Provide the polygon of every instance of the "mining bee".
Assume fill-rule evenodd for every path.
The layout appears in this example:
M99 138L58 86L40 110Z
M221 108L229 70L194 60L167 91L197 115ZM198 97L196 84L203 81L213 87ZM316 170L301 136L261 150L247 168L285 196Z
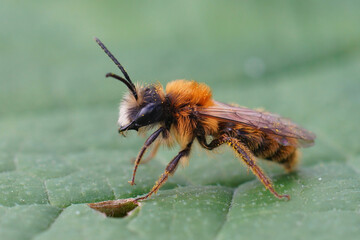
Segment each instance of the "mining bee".
M135 185L135 177L137 169L147 149L154 143L152 152L146 161L154 157L160 145L166 143L169 147L174 143L179 144L182 150L169 162L164 171L149 193L135 199L135 201L144 200L156 193L159 189L175 171L179 163L188 159L195 139L205 149L212 150L224 144L228 145L235 151L237 155L275 197L290 199L290 195L282 195L276 192L271 181L257 164L256 157L272 161L282 165L288 172L292 171L298 162L299 147L308 147L314 144L315 135L292 122L275 114L263 111L245 108L223 103L213 100L210 87L203 83L185 80L176 80L168 83L164 91L160 83L143 86L134 84L123 67L99 39L94 38L99 45L123 73L124 78L113 73L108 73L105 77L113 77L126 85L129 91L124 97L120 105L118 124L120 134L132 129L143 133L155 127L158 129L148 137L135 160L132 178L129 184Z

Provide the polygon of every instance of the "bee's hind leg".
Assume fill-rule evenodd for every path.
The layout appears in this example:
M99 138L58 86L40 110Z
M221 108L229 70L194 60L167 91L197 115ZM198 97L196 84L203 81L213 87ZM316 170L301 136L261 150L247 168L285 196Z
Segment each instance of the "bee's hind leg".
M197 138L202 147L207 148L205 149L211 150L220 146L225 143L229 145L234 149L244 162L251 170L255 175L274 196L280 199L283 198L290 199L290 195L281 195L276 192L271 181L265 174L261 168L256 164L255 156L251 152L241 141L236 138L228 136L227 134L224 134L219 137L214 139L209 143L207 143L205 137L202 135L198 135Z
M237 139L232 137L228 137L224 139L226 143L230 146L236 151L243 161L251 170L258 179L262 182L266 189L267 189L276 197L280 199L285 198L289 200L290 200L290 196L288 195L281 195L276 192L270 179L270 178L267 177L263 171L256 163L255 157L247 147Z
M185 157L189 156L191 148L191 146L193 142L191 140L191 142L187 144L186 148L178 153L168 164L166 168L164 173L162 174L149 193L148 192L145 196L136 198L135 201L144 200L151 196L152 194L157 192L160 188L167 180L169 176L174 174L178 165L178 164L183 157Z

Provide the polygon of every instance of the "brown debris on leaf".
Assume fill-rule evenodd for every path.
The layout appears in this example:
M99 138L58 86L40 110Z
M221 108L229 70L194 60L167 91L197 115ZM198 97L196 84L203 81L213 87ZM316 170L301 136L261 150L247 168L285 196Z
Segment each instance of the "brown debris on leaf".
M128 215L136 208L141 205L137 202L136 202L134 198L130 198L126 199L112 200L94 203L90 203L87 205L91 208L103 213L108 217L124 217Z

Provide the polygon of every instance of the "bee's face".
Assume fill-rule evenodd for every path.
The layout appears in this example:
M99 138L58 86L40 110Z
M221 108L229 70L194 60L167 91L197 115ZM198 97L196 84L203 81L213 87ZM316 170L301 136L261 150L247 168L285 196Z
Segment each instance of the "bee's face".
M130 94L126 94L120 106L120 112L118 121L120 133L127 130L138 130L139 128L160 122L164 117L164 112L163 108L165 100L164 93L161 84L154 84L144 87L134 85L126 71L118 61L99 39L95 38L95 40L104 51L117 66L123 74L124 78L113 73L107 73L105 77L111 77L118 80L126 85L130 91Z
M155 87L148 87L144 88L139 88L138 94L140 99L136 100L131 94L127 94L124 98L120 106L119 118L118 121L119 129L119 133L128 130L137 130L142 127L150 125L161 121L163 117L163 102L161 99L158 91L156 91Z

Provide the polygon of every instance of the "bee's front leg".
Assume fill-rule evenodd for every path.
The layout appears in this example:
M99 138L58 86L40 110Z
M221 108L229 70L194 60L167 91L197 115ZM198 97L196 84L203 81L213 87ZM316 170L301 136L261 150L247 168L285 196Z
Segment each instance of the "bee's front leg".
M135 177L138 166L139 165L144 154L147 149L158 137L162 132L166 131L167 130L163 127L160 127L159 129L152 134L150 136L145 142L136 159L134 162L134 167L133 171L132 180L128 182L132 185L136 184L135 183Z
M161 142L160 141L156 141L154 146L151 150L150 154L145 158L140 161L139 164L145 164L147 163L156 156L158 150L161 144ZM133 158L132 161L132 163L135 163L136 159L137 158Z

